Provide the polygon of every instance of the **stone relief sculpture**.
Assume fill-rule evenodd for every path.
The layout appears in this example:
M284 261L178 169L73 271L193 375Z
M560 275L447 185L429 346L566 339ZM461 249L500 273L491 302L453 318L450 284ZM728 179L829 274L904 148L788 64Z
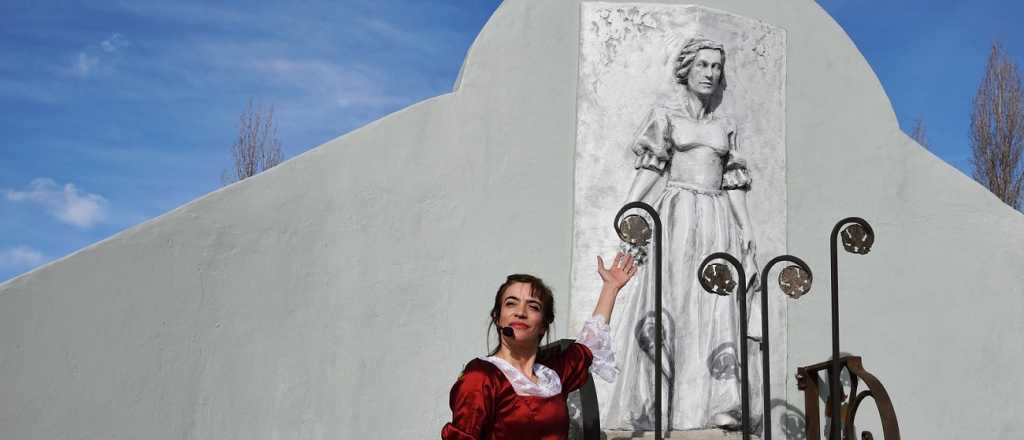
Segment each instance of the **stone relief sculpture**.
M740 134L735 122L727 116L716 113L726 86L724 67L728 56L722 43L699 37L684 42L676 59L673 80L679 84L677 95L655 105L641 123L630 149L636 155L633 166L637 170L625 202L645 199L658 179L665 179L664 186L652 205L658 211L664 225L664 284L663 297L666 347L662 357L668 364L662 366L666 426L674 430L695 429L711 426L734 427L739 424L740 382L735 370L739 342L737 297L709 295L700 287L696 275L701 260L711 253L725 251L741 258L748 273L755 273L755 235L745 199L752 180L739 142ZM628 426L634 429L651 429L655 367L653 363L653 320L654 270L647 270L619 313L627 320L635 324L613 327L622 374L614 389L602 420L610 426Z
M648 262L632 285L623 291L611 323L621 375L615 384L596 383L603 429L644 432L653 428L654 378L662 374L662 426L674 431L738 425L740 403L738 304L735 296L713 296L700 287L695 273L704 256L722 250L741 258L748 274L755 274L758 257L785 253L786 196L785 147L785 32L767 23L695 5L587 1L581 7L575 188L574 253L570 332L587 319L575 311L592 309L595 299L586 293L594 290L585 258L617 248L621 242L609 223L626 202L641 200L656 208L663 223L663 365L654 367L654 272ZM773 350L771 383L781 399L787 387L785 301L769 301ZM751 387L751 415L756 429L761 414L760 353L752 342L748 347ZM759 308L750 306L750 330L759 331ZM747 301L761 300L753 293Z

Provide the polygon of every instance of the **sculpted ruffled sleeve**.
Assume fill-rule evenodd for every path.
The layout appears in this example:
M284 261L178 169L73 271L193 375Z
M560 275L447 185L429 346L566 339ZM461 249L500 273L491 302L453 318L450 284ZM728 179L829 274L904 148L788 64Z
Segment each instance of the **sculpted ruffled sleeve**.
M590 349L593 358L590 368L590 372L607 382L614 382L619 372L611 344L610 327L602 316L594 316L586 321L576 340Z
M729 137L730 149L725 167L725 171L723 175L722 189L727 190L749 190L752 180L748 171L746 158L742 154L739 149L739 144L737 130L734 124L730 122L730 130Z
M442 440L478 440L484 438L488 428L493 425L494 405L494 398L496 391L495 376L488 369L490 365L478 360L473 360L468 364L450 392L450 405L452 412L452 421L444 426L441 433Z
M634 163L636 169L648 169L659 173L663 173L672 153L672 149L669 143L671 132L671 126L664 112L654 108L643 121L634 138L632 150L637 156Z

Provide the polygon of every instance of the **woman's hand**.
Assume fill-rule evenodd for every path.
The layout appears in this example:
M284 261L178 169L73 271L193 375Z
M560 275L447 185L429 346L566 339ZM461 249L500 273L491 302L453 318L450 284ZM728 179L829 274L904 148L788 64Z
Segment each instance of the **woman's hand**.
M605 267L603 259L599 256L597 257L598 263L598 273L606 287L610 287L616 290L620 289L633 277L637 270L633 257L622 252L618 252L609 268Z
M593 315L596 316L602 316L606 325L610 320L616 298L620 289L633 277L637 270L637 267L632 256L620 252L616 254L611 266L612 267L606 268L603 260L600 256L597 257L598 267L598 273L603 281L603 285Z

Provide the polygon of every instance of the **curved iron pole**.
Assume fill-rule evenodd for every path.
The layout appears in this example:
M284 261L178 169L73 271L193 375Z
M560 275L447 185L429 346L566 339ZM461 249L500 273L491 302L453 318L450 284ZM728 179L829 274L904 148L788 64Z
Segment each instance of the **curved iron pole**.
M809 279L813 281L813 275L808 265L800 258L790 255L782 255L774 258L767 263L761 273L761 315L762 339L761 343L762 363L763 422L764 440L771 440L772 433L771 426L771 418L770 365L770 344L769 335L768 292L766 280L773 266L777 263L785 261L796 264L808 274Z
M830 365L829 381L830 411L831 415L829 440L839 440L840 429L842 392L840 380L841 363L839 357L840 350L839 345L839 312L838 297L837 242L838 236L843 226L853 223L859 225L865 229L868 235L873 237L873 229L864 219L857 217L847 217L836 223L830 235L831 302L832 326L832 357Z
M741 409L742 439L750 440L749 399L749 390L747 344L748 339L746 297L747 282L742 264L731 254L723 252L718 252L710 255L699 265L697 275L701 285L708 292L715 293L713 287L708 285L702 275L706 266L715 260L726 260L738 274L738 298L740 305L740 328L741 336L739 345L740 351L741 383Z
M622 237L619 223L622 216L631 209L640 209L648 213L654 222L654 260L653 264L655 271L655 396L655 440L663 440L661 425L662 391L661 383L662 354L663 343L662 338L662 291L661 287L662 281L662 225L660 217L653 207L643 202L636 201L628 203L621 208L614 218L613 225L617 234Z

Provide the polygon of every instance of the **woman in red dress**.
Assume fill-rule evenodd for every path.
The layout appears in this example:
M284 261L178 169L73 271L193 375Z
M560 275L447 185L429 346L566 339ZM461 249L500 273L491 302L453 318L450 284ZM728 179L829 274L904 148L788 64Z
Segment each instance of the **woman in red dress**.
M538 349L541 340L554 319L554 302L550 289L538 278L528 275L510 275L498 289L490 316L499 336L499 344L490 356L474 359L468 363L449 394L453 420L442 427L441 438L447 440L490 440L517 439L564 440L568 438L569 420L566 404L568 394L582 386L587 379L587 370L607 381L613 382L618 372L611 347L608 324L618 292L637 271L632 258L619 252L608 269L598 256L598 272L603 281L603 287L592 317L584 325L574 344L559 353L538 359Z

